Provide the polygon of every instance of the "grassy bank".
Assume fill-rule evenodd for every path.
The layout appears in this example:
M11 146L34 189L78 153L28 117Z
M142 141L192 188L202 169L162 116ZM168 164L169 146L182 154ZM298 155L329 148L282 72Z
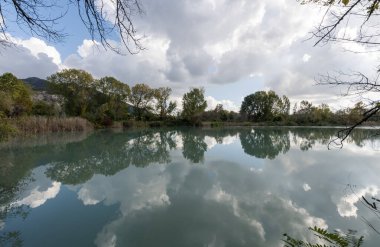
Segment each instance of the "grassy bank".
M56 117L34 116L26 116L28 117L10 118L2 118L0 125L0 139L5 139L13 136L17 136L39 134L45 133L66 132L84 131L88 131L93 129L93 125L87 120L83 118L77 117L72 117L62 118Z
M230 121L207 121L192 123L182 119L174 119L162 121L138 121L134 120L118 121L113 122L113 124L106 127L95 125L83 118L77 117L57 118L59 117L31 116L26 117L12 118L0 118L0 140L10 139L8 137L17 137L28 136L38 134L56 133L63 132L81 132L93 130L95 128L127 129L144 128L178 127L188 126L212 128L226 127L263 126L306 126L338 126L342 127L344 125L337 125L324 123L314 124L299 124L289 121L267 122ZM364 126L371 126L376 125L376 123L368 122Z

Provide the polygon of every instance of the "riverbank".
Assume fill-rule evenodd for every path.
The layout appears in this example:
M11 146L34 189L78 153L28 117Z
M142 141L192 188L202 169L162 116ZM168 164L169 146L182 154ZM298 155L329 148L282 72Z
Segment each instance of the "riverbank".
M0 119L0 140L7 139L11 137L21 136L50 133L63 132L77 132L90 131L94 129L94 125L86 119L78 117L68 117L64 118L58 117L34 116L25 116L27 117L11 118L4 118Z
M343 128L347 127L341 124L334 125L330 123L322 124L303 124L301 125L294 122L285 121L273 122L259 122L237 121L206 121L194 123L179 119L174 119L162 121L139 121L135 120L119 121L114 121L111 125L105 126L98 126L83 118L79 117L57 117L35 116L25 116L27 117L11 118L7 119L5 118L0 119L0 140L5 140L14 137L26 136L42 134L66 132L82 132L91 131L95 129L127 129L173 127L182 127L186 126L210 128L235 127L314 127ZM379 126L378 122L367 122L360 127L370 127Z

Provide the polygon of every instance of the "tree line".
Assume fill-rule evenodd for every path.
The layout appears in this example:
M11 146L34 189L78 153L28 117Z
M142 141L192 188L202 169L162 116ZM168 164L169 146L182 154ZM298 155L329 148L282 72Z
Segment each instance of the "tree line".
M305 100L294 104L292 114L290 100L286 95L280 96L275 91L260 91L247 95L242 102L239 112L228 111L219 103L214 109L206 111L207 105L204 88L192 88L182 96L182 106L181 111L176 102L171 100L172 89L168 87L151 88L148 84L138 83L131 87L113 77L107 76L96 80L91 74L83 70L73 69L65 69L48 77L45 91L34 91L26 84L10 73L6 73L0 76L0 118L14 118L31 115L46 116L69 117L78 116L88 120L97 126L110 126L115 121L127 122L131 120L145 121L170 122L179 125L200 125L204 122L228 122L237 123L242 122L272 125L347 125L352 124L360 120L367 110L363 102L359 102L350 108L340 109L334 113L326 103L316 106ZM371 119L376 121L380 118L376 115Z

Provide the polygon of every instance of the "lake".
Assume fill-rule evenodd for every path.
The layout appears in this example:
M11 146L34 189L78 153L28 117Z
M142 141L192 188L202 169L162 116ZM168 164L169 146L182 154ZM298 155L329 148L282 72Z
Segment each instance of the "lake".
M34 137L0 144L0 245L9 246L223 246L283 246L283 233L299 238L310 239L313 235L307 228L317 226L330 229L356 230L358 236L364 235L364 246L378 246L380 239L380 217L366 205L362 198L380 197L380 139L373 130L356 130L341 149L328 149L329 140L336 134L337 129L319 128L245 128L199 129L183 128L179 129L159 129L60 134Z

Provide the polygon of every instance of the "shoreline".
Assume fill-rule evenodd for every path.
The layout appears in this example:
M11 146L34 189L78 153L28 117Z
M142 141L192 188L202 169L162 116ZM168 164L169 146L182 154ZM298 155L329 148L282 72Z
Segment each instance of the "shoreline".
M56 133L75 133L90 132L95 130L108 129L120 130L137 129L149 129L173 127L215 128L242 127L269 128L298 128L343 129L350 127L351 125L306 125L289 125L289 122L242 122L204 121L197 124L193 124L177 119L162 121L139 121L135 120L119 121L115 121L109 126L97 126L84 118L78 117L57 117L35 116L24 117L9 119L0 119L4 120L2 124L8 128L2 133L0 128L0 142L22 137L35 136ZM375 123L366 123L355 128L359 129L372 129L376 130L380 129L380 124Z

